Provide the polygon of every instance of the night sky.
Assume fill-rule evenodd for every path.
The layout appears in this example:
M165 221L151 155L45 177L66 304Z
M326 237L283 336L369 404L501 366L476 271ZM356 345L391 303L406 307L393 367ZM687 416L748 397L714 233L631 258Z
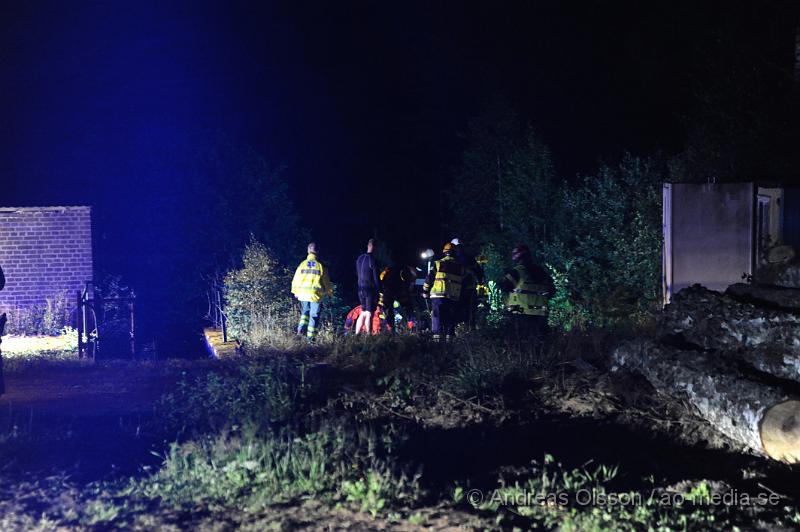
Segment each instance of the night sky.
M220 136L257 151L273 164L284 166L290 194L304 223L340 272L346 272L365 241L374 231L402 257L451 237L441 232L440 196L452 180L463 147L468 121L494 99L505 101L552 147L559 175L568 180L628 151L638 154L675 153L683 148L698 83L705 75L703 58L721 32L736 35L743 48L765 56L782 68L791 63L796 11L790 2L647 2L595 0L583 2L145 2L4 2L0 8L0 172L2 205L91 204L95 207L96 256L99 268L125 270L129 240L147 224L163 224L153 245L163 251L194 230L191 217L166 217L157 213L165 208L183 212L184 190L205 184L188 176L193 150ZM119 271L137 284L136 271Z

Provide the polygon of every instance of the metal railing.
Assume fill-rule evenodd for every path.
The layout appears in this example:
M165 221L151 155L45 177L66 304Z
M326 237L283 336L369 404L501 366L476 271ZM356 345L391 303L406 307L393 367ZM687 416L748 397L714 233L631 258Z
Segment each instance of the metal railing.
M221 328L223 336L223 342L228 342L227 315L224 308L224 287L215 283L212 286L208 295L209 307L208 318L212 321L214 328Z
M130 340L130 355L134 356L136 352L135 323L135 295L132 291L129 296L103 298L95 295L91 288L93 284L90 280L84 289L76 291L77 305L77 320L78 354L79 358L88 357L94 357L98 351L101 339L101 333L106 316L107 306L113 304L126 306L129 314L129 323L128 332Z

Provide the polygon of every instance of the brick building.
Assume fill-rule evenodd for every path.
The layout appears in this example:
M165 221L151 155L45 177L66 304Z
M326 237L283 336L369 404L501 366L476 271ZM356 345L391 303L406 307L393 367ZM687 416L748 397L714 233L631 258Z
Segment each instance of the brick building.
M44 305L47 299L65 293L69 302L74 306L75 292L85 287L85 283L93 278L91 219L91 208L87 206L60 206L56 207L0 207L0 263L6 276L6 287L0 294L0 311L11 311Z

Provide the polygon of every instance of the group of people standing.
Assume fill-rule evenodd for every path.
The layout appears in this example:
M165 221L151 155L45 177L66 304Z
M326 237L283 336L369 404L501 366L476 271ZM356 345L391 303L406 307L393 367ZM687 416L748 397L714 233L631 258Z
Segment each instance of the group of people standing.
M469 328L474 328L480 290L485 290L486 279L483 269L474 258L467 255L457 238L443 245L442 258L430 262L421 292L431 316L431 328L434 340L446 341L453 337L457 323L465 323ZM371 238L367 243L366 252L358 257L355 264L359 305L355 318L347 320L355 333L374 333L381 329L373 326L377 312L392 331L395 327L395 307L400 307L411 329L414 313L412 299L418 271L413 267L387 267L380 271L373 254L377 243ZM540 335L545 331L548 302L554 291L552 280L545 270L534 263L530 251L526 246L521 245L513 248L511 257L514 264L496 284L504 293L504 305L519 327L532 334ZM318 331L320 304L323 297L333 295L328 269L319 261L316 244L311 243L305 260L298 265L292 283L292 292L301 304L301 315L296 332L313 342Z

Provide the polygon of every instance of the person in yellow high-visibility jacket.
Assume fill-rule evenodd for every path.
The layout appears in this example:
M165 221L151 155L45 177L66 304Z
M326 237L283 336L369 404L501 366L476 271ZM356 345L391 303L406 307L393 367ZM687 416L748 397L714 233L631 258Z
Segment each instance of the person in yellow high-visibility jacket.
M533 262L532 255L528 247L524 245L518 245L512 251L512 260L515 268L506 271L504 277L498 281L498 285L506 294L506 310L510 313L518 335L523 335L530 338L541 340L547 336L547 319L549 299L553 296L555 290L552 279L545 269Z
M455 333L455 328L457 321L457 308L461 295L462 282L465 275L465 268L455 257L455 246L449 242L444 245L443 251L444 257L434 263L423 285L423 297L431 300L431 318L433 337L434 341L449 341Z
M316 337L322 297L332 295L332 287L327 270L317 256L317 248L315 243L309 243L307 250L308 254L305 260L298 265L293 278L291 291L301 303L301 314L297 329L297 335L305 334L309 342L313 342Z

